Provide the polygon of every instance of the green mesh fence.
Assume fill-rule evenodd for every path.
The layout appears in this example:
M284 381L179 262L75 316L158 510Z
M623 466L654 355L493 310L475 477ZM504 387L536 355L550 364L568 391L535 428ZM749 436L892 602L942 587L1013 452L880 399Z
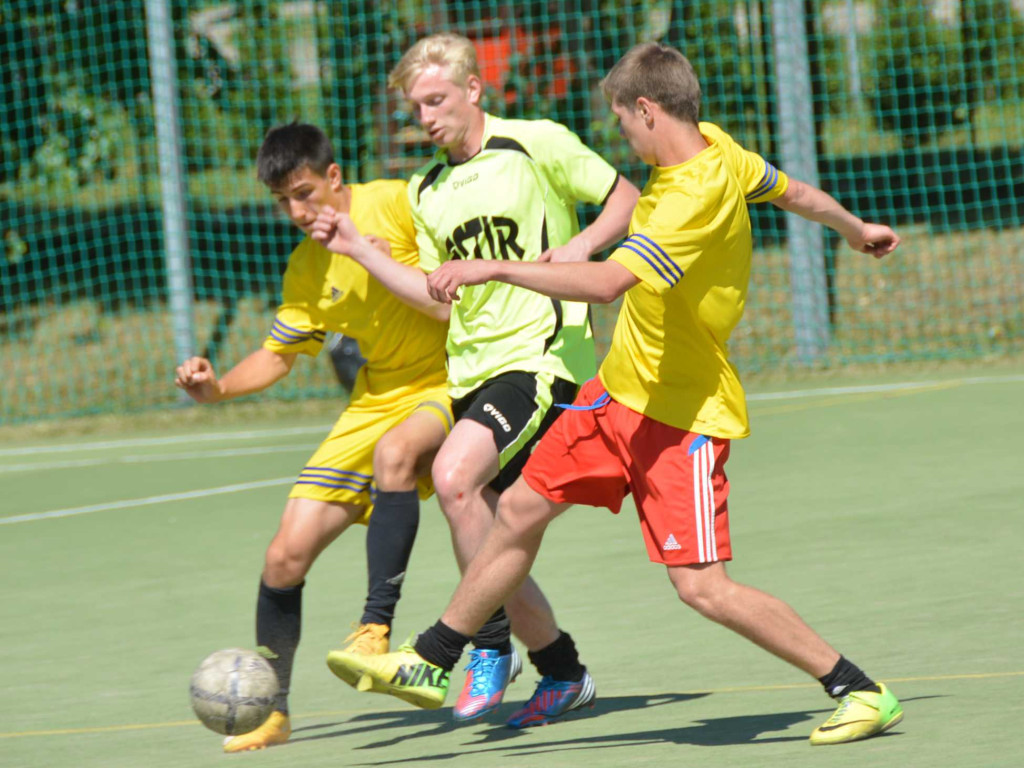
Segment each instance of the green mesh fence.
M899 252L882 264L855 254L828 234L801 233L771 204L753 210L757 249L749 306L731 347L743 372L1009 354L1021 350L1024 332L1024 4L1017 0L690 2L423 2L269 2L0 0L0 231L4 240L0 268L0 425L39 418L171 406L179 401L171 379L183 346L213 359L222 372L262 342L271 322L283 266L299 235L276 215L251 166L265 129L298 117L326 128L348 180L406 176L431 151L397 97L385 91L385 76L405 48L423 34L452 28L474 39L480 50L489 111L509 116L546 117L566 123L638 184L647 175L618 137L596 85L615 60L635 42L659 38L682 49L694 63L705 89L703 115L796 176L814 180L859 214L894 224L906 240ZM154 97L154 74L166 60L176 99L183 221L165 230L168 191L160 172L161 96ZM291 398L340 394L332 366L320 359L303 363L264 396ZM167 51L152 48L146 14L166 13ZM171 246L184 250L187 268L175 276L166 259ZM602 345L615 319L611 310L597 316Z

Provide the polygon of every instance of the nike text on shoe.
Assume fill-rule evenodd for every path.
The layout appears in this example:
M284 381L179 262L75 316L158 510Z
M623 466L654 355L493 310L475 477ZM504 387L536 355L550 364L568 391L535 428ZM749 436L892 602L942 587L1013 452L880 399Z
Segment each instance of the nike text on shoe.
M825 745L843 743L867 738L890 729L902 720L903 712L900 703L885 685L879 683L880 692L862 691L855 691L848 694L841 699L838 707L831 717L811 734L809 742L813 745Z
M286 742L291 735L290 719L288 715L279 711L274 711L263 725L248 733L231 737L226 737L223 744L224 751L228 753L257 750Z
M596 692L594 681L587 671L579 682L557 681L546 675L540 681L534 693L524 707L512 715L507 722L507 726L518 729L545 725L573 710L585 707L592 707Z
M458 721L468 721L482 717L499 708L508 685L516 679L522 670L522 660L513 646L511 653L502 655L496 650L485 650L475 649L468 654L470 661L466 668L467 674L463 688L453 710L453 718Z
M420 708L435 709L442 706L448 690L450 672L428 662L418 655L411 645L405 644L399 648L397 652L373 656L348 653L344 651L333 651L328 654L327 663L334 674L363 692L387 693L402 699Z

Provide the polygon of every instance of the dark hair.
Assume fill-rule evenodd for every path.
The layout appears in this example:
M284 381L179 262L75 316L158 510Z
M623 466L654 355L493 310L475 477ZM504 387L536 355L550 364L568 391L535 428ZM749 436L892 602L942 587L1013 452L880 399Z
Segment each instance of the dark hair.
M635 111L637 98L644 97L657 104L675 118L696 124L699 117L701 90L698 79L690 62L681 52L669 46L654 42L635 45L615 64L600 84L607 100Z
M257 174L260 181L270 187L282 184L293 174L305 167L321 176L325 176L328 168L334 161L333 150L329 140L322 130L315 126L294 121L288 124L272 127L267 133L259 150L257 158Z

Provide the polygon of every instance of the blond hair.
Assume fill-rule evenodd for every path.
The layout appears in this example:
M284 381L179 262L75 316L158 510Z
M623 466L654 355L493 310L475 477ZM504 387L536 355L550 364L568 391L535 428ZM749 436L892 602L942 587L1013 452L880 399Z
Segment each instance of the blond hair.
M603 93L608 101L635 110L637 98L644 97L657 104L668 114L678 119L695 124L699 117L701 90L699 82L691 63L681 52L667 45L653 42L635 45L615 64L601 83Z
M468 38L452 33L442 33L423 38L413 45L403 56L388 76L388 87L406 92L414 80L429 66L447 67L450 80L459 85L464 85L471 75L480 76L475 46Z

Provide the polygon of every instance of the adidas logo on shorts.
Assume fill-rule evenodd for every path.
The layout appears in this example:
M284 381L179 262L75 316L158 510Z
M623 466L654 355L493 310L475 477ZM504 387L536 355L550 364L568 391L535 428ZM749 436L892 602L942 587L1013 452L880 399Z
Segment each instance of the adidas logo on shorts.
M681 550L682 548L675 538L674 534L670 534L663 545L663 551Z

